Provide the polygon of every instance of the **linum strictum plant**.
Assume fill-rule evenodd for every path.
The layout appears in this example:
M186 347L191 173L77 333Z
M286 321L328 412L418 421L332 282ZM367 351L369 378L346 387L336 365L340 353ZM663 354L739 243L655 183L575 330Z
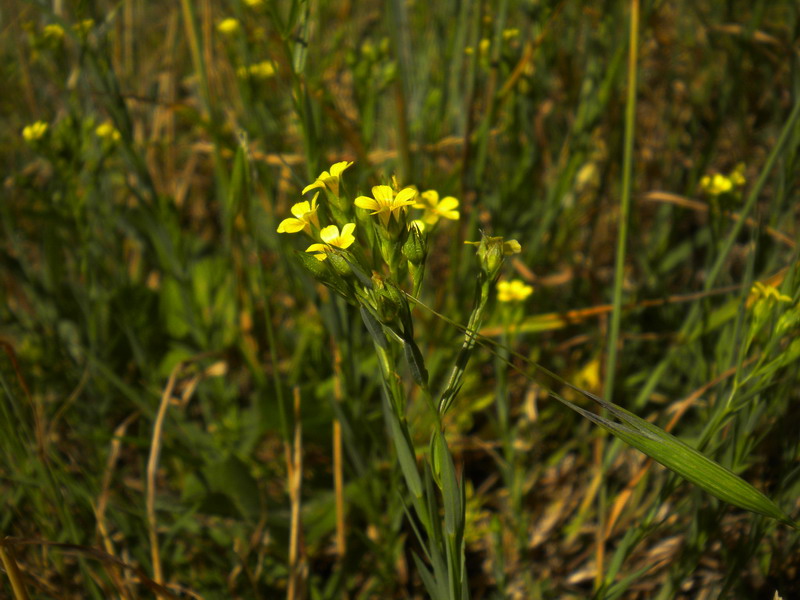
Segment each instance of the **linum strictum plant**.
M303 194L317 190L311 200L296 203L291 210L293 216L280 222L278 233L304 233L314 241L302 252L295 253L302 266L318 280L357 308L373 342L382 375L384 415L413 508L413 526L428 561L414 554L418 573L432 599L453 600L468 597L464 552L465 488L457 476L443 430L443 417L452 406L462 384L464 372L476 342L476 332L483 322L490 296L506 255L521 251L518 241L486 236L476 243L480 266L473 307L463 343L440 393L432 394L425 360L415 340L412 309L423 283L429 238L444 221L459 219L458 200L450 195L440 199L435 189L419 193L415 187L401 187L393 177L391 185L373 186L370 196L360 194L352 202L343 189L342 174L352 163L339 161L303 190ZM406 415L409 384L416 385L430 408L435 423L421 469L418 464ZM413 382L404 383L404 362ZM320 192L324 192L326 201L318 201ZM423 212L412 216L414 210Z
M443 418L452 407L461 388L466 367L477 342L497 344L478 335L506 255L521 252L518 241L483 235L480 241L465 243L476 245L480 267L476 280L473 308L465 328L465 337L441 392L433 394L423 356L415 340L411 306L416 302L424 277L429 238L443 219L458 219L458 201L450 196L440 200L433 190L419 194L415 188L385 185L374 186L371 196L358 196L352 203L344 191L341 175L353 163L339 162L323 173L303 191L324 190L326 201L318 202L319 191L308 201L297 203L291 209L293 216L280 222L279 233L304 233L314 241L296 258L315 278L357 308L373 342L383 382L383 412L414 512L407 512L428 562L413 554L418 573L430 596L436 600L461 600L469 596L465 568L465 487L456 475L453 459L444 435ZM609 401L573 385L551 371L504 347L505 351L551 381L547 390L551 397L719 499L798 529L799 525L774 502L740 477L655 425ZM407 387L402 376L404 363L435 419L429 445L420 470L406 417ZM555 389L567 387L605 410L604 414L595 413L562 397ZM772 313L763 307L786 303L788 296L756 289L762 299L753 312L762 315ZM524 285L511 283L499 286L505 300L529 293ZM779 320L781 336L796 327L798 320L794 308ZM421 219L409 219L411 209L423 209Z

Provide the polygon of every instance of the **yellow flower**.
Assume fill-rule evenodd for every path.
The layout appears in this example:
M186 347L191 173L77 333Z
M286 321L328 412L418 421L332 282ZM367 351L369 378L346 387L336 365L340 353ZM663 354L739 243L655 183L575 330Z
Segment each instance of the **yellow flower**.
M600 360L596 357L590 360L575 376L575 384L579 387L591 391L596 391L600 389Z
M38 121L23 128L22 133L24 140L30 143L41 139L46 133L49 127L48 123L44 121Z
M314 182L305 187L301 193L304 194L312 189L319 188L323 189L327 187L337 198L339 195L339 189L340 179L342 172L351 166L354 162L342 161L334 164L330 167L330 171L323 171Z
M741 187L745 185L746 181L744 174L745 167L744 163L739 163L730 174L729 177L733 184L737 187Z
M239 21L234 18L227 18L217 23L217 31L225 35L230 35L234 34L239 31L240 26Z
M514 302L521 302L531 295L534 289L519 279L508 281L501 281L497 283L498 301L507 303Z
M247 66L240 66L237 70L237 75L241 78L246 78L248 75L260 79L265 79L274 75L276 71L274 62L267 60Z
M244 3L248 6L252 8L256 8L262 5L263 4L263 0L244 0Z
M396 196L390 186L384 185L379 185L372 188L374 199L366 196L359 196L353 203L358 207L373 211L371 215L379 215L381 221L384 226L388 225L390 218L394 215L399 222L401 212L408 206L414 205L417 194L416 188L408 187L399 191Z
M701 178L700 183L701 188L708 194L712 196L718 196L733 190L734 185L731 179L721 174L716 174L712 176L707 175Z
M276 73L275 65L271 60L266 60L250 66L249 71L251 75L257 78L265 79L270 77Z
M62 26L58 24L49 24L44 27L42 33L44 38L50 41L59 41L64 38L65 32Z
M305 252L316 252L315 256L318 260L323 261L327 258L327 253L331 251L331 247L346 249L354 243L355 238L352 234L355 228L355 223L348 223L343 226L341 233L336 225L331 225L324 228L320 231L320 237L324 243L318 243L310 245Z
M766 285L760 282L755 282L751 289L748 299L748 305L760 300L768 300L773 299L779 302L791 302L792 298L787 295L780 293L777 288L771 285Z
M311 203L305 201L292 205L291 212L295 218L288 218L283 220L278 227L277 232L282 233L296 233L304 230L309 233L312 223L315 227L319 227L317 212L317 198L320 192L317 192L312 199Z
M440 200L437 190L428 190L420 194L421 201L416 203L413 207L423 209L425 213L422 220L428 225L435 225L441 217L451 220L458 220L460 216L456 209L459 205L459 201L452 196L448 196Z
M110 121L106 121L98 126L95 130L97 136L111 142L116 142L120 140L121 136L120 132L116 129Z

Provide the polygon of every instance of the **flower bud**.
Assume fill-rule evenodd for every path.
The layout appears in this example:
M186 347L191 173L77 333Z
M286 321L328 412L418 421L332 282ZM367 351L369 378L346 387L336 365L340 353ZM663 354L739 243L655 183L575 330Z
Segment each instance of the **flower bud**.
M492 281L496 278L502 265L505 256L515 254L521 252L521 247L518 241L514 240L504 241L502 237L494 237L483 235L480 242L464 242L478 247L477 254L481 263L481 267L488 280Z
M418 225L412 222L409 226L407 239L403 245L402 251L408 262L415 266L418 266L424 263L427 255L427 244L425 238L420 230Z
M337 272L335 269L328 265L329 260L321 261L316 258L311 254L304 252L296 252L295 254L303 268L313 276L317 280L352 302L354 298L351 287L347 283Z

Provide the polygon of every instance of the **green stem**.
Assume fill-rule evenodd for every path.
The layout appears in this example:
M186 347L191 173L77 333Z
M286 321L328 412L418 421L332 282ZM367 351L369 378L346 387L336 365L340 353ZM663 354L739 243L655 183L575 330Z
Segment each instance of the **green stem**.
M635 125L637 77L638 36L639 22L639 0L632 0L631 6L627 94L625 121L625 135L624 144L622 190L620 208L618 241L616 254L613 304L608 343L604 396L609 400L613 398L620 326L622 310L622 292L630 210L631 188Z
M491 281L488 277L482 276L477 289L477 296L475 305L468 321L465 338L447 382L439 403L439 414L443 417L451 406L460 387L464 372L475 345L477 332L481 325L490 293Z

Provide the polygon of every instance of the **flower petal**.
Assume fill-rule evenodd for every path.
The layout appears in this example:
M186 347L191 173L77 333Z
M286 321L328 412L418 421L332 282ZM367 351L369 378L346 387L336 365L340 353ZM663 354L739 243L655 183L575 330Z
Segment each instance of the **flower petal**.
M342 172L354 163L352 162L342 161L332 165L330 169L330 174L335 177L339 178Z
M311 207L308 201L303 201L292 205L291 212L296 218L301 219L305 215L311 211Z
M393 191L391 187L386 185L380 185L372 187L372 192L375 199L380 203L389 203L393 200L394 196Z
M394 199L394 204L402 206L406 205L413 204L415 199L417 195L417 190L412 187L407 187L400 191Z
M339 237L339 228L335 225L330 225L320 230L320 236L323 241L330 244Z
M343 238L353 237L352 234L356 226L355 223L348 223L343 226L340 237Z
M459 206L459 202L456 198L451 196L447 196L440 201L437 205L437 209L442 212L451 211Z
M369 210L378 211L381 207L379 203L372 198L365 196L360 196L355 199L354 203L357 207Z
M327 259L327 247L322 244L311 244L306 250L306 252L316 252L315 256L318 260L323 261Z
M305 187L300 194L304 194L313 189L320 188L324 189L325 185L323 181L320 181L319 179Z
M292 218L287 218L280 223L278 227L277 232L282 233L295 233L301 231L305 228L306 224L302 221L298 219Z

